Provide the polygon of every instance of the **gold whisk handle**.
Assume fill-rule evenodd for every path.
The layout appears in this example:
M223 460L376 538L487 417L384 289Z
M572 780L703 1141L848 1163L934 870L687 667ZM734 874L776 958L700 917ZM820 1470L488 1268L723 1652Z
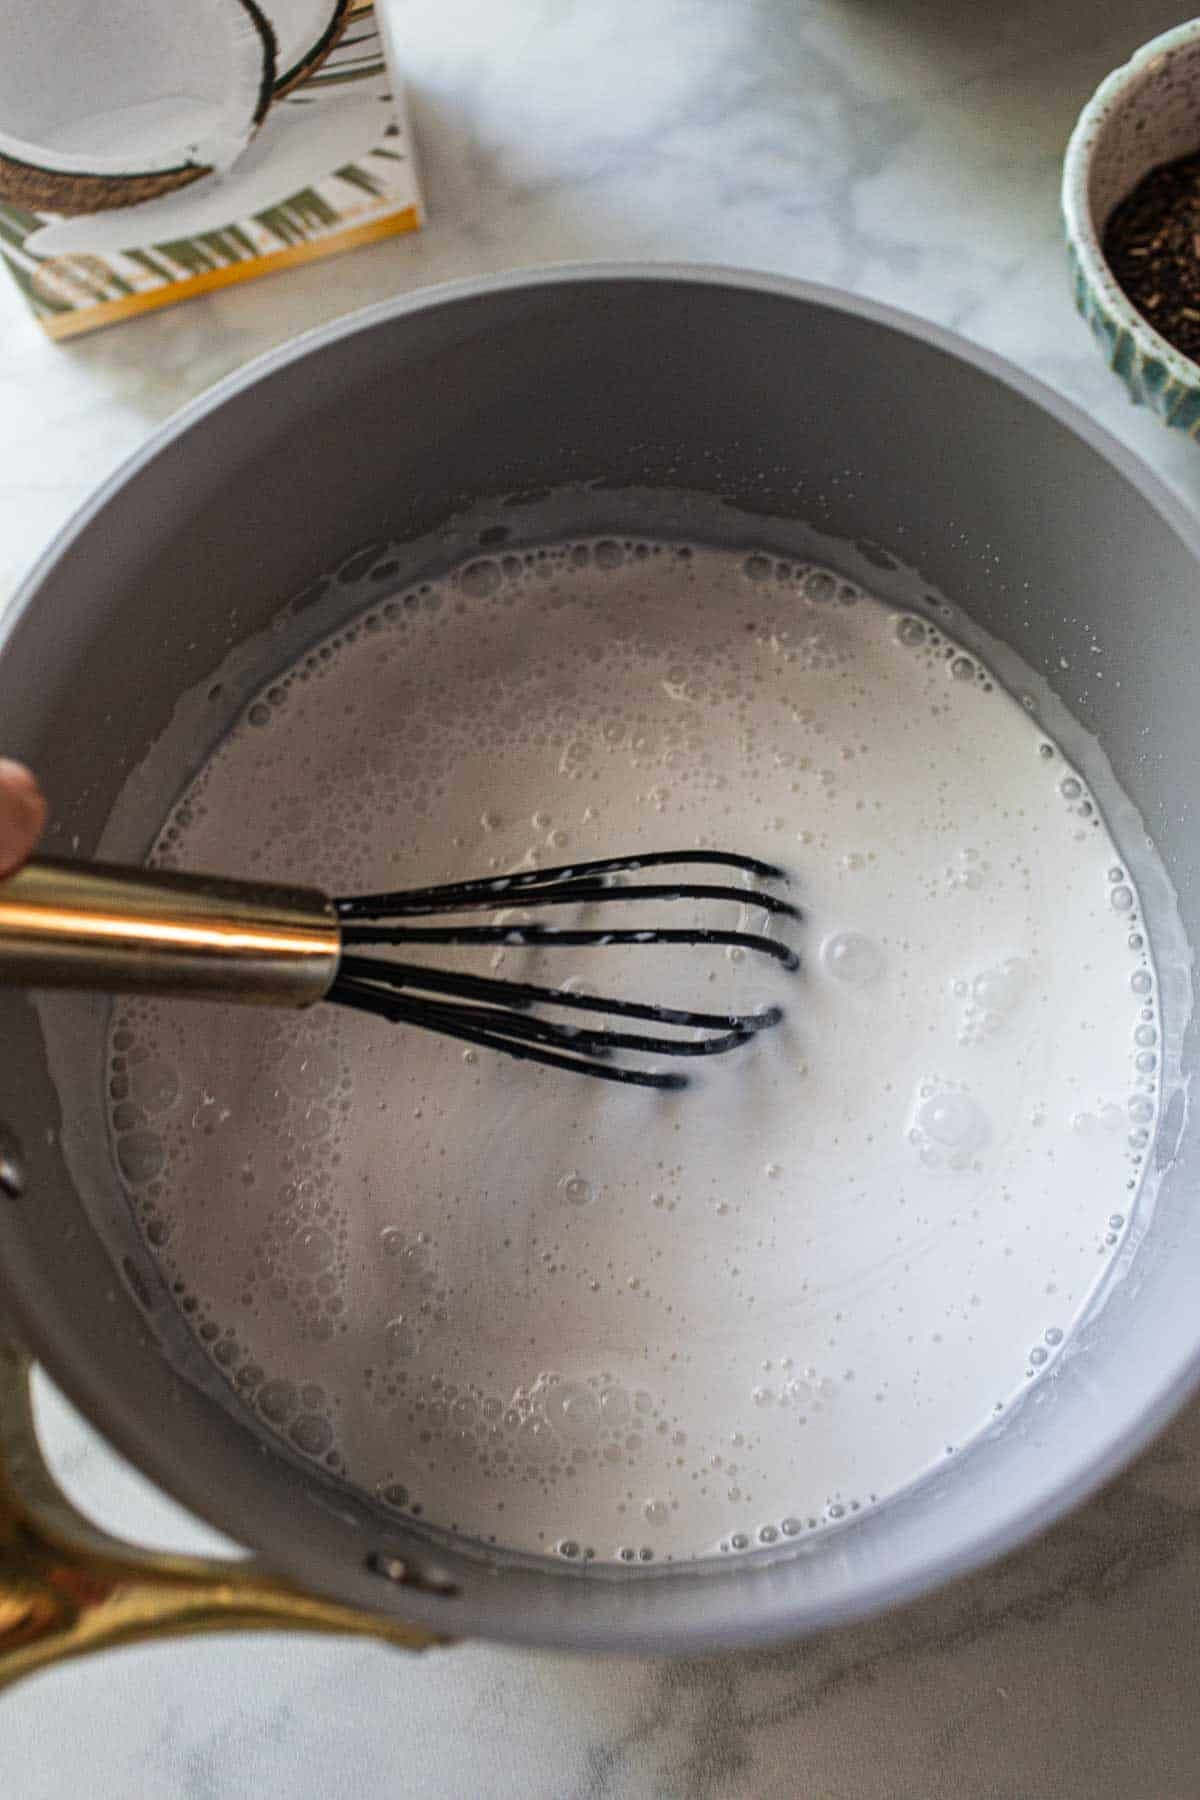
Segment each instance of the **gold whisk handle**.
M324 997L337 974L342 937L332 902L319 891L275 887L191 874L41 859L0 883L0 987L59 988L214 999L300 1008Z

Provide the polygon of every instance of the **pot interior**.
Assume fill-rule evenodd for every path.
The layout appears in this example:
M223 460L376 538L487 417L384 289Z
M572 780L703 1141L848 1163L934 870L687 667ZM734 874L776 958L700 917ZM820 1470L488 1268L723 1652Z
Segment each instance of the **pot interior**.
M1200 757L1200 710L1195 705L1197 544L1168 501L1120 455L1015 374L873 307L787 286L694 275L594 273L488 286L377 310L270 360L197 406L104 491L36 573L11 617L0 663L5 748L39 768L52 796L57 852L140 854L185 779L255 685L349 609L386 543L405 545L407 581L457 561L483 518L504 517L514 543L603 530L703 537L816 556L906 607L952 601L956 636L979 643L1003 677L1008 653L1046 728L1086 761L1085 733L1098 738L1168 868L1189 942L1200 924L1189 777ZM682 1648L795 1634L893 1602L996 1554L1063 1510L1146 1439L1192 1387L1200 1341L1191 1298L1200 1264L1200 1214L1190 1203L1200 1146L1179 1088L1160 1125L1158 1201L1052 1379L1036 1384L1009 1424L897 1499L776 1559L676 1573L582 1571L510 1560L499 1570L466 1547L422 1536L247 1430L142 1258L111 1177L100 1095L105 1007L78 999L43 1008L6 996L0 1115L23 1147L29 1198L0 1212L0 1282L23 1331L61 1384L124 1451L177 1496L308 1586L451 1631L593 1647ZM417 1580L397 1590L376 1573L380 1551L406 1558Z

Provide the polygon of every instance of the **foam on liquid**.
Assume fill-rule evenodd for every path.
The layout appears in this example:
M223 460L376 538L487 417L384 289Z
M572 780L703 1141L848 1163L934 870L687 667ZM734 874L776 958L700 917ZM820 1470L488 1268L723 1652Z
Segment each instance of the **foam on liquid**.
M784 864L805 917L786 931L803 958L797 976L735 951L491 949L453 954L463 966L712 1008L782 1002L786 1022L732 1056L702 1065L682 1096L616 1088L324 1006L301 1016L138 1001L118 1007L111 1035L110 1110L117 1163L144 1231L201 1341L268 1430L401 1511L511 1549L627 1562L690 1558L783 1542L881 1501L963 1446L1052 1364L1126 1227L1158 1109L1159 1023L1155 976L1136 889L1081 777L990 672L927 620L895 611L824 570L696 547L601 541L476 562L364 615L261 693L184 797L159 838L156 862L361 892L636 850L715 844ZM761 914L707 906L703 917L763 931Z

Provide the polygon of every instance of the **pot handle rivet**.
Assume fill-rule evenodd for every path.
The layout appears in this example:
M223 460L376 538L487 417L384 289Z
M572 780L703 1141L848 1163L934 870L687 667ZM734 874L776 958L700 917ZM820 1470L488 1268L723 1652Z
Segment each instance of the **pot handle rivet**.
M370 1571L397 1585L405 1585L424 1592L446 1597L455 1597L459 1590L453 1578L440 1569L418 1567L398 1556L377 1550L367 1557L367 1566Z
M0 1121L0 1194L12 1199L20 1198L25 1190L25 1173L19 1146L13 1133L4 1123Z

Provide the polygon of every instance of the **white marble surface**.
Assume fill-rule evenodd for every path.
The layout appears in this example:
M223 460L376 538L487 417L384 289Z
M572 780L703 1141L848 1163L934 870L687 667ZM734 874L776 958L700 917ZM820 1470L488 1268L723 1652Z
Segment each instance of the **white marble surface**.
M1056 205L1058 161L1074 115L1099 78L1141 40L1186 15L1154 0L1009 0L1002 7L924 0L396 0L432 217L426 233L235 290L62 347L50 346L0 282L0 601L87 491L182 402L254 354L364 302L454 276L550 261L612 257L724 261L837 282L923 313L1003 352L1075 398L1149 459L1192 504L1200 503L1200 450L1130 409L1068 305ZM414 1660L353 1643L241 1638L127 1651L42 1676L0 1700L0 1792L12 1800L361 1796L726 1800L1193 1800L1200 1787L1200 1409L1193 1408L1138 1466L1083 1512L1006 1564L894 1617L784 1652L669 1665L514 1655L472 1645ZM44 1404L46 1436L70 1489L116 1529L182 1545L214 1541L121 1465L51 1394Z

